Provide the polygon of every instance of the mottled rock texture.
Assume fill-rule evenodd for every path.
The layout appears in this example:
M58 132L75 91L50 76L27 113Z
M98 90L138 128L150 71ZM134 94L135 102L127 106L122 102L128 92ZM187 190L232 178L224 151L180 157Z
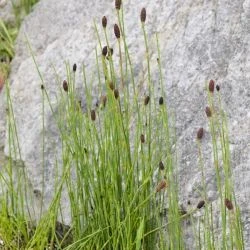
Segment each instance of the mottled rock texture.
M1 19L6 22L13 22L15 18L14 15L11 1L9 0L0 0L0 19Z
M26 1L20 0L0 0L0 19L4 21L5 23L10 24L15 24L16 22L17 21L21 21L21 20L16 20L16 15L17 15L22 19L22 18L25 14L25 10L23 8L22 11L19 7L25 3L26 5L31 1L24 0Z
M205 85L211 77L220 85L223 105L228 115L228 119L232 158L232 164L237 198L243 212L245 234L250 237L250 198L249 194L250 176L250 84L250 0L239 0L235 1L221 0L212 1L204 0L155 0L135 1L129 0L124 3L127 38L138 83L145 78L145 52L139 18L141 8L146 6L147 12L146 30L150 38L150 53L152 65L152 77L157 87L158 79L156 57L155 32L158 32L160 42L164 81L164 90L168 98L168 104L175 113L176 119L178 158L180 174L180 183L183 205L188 199L194 203L198 202L200 195L198 191L201 184L197 153L196 138L196 130L203 125L205 135L202 147L205 153L206 166L209 200L217 202L217 193L215 183L214 170L211 165L211 147L207 144L211 140L208 130L207 120L204 110L207 102L206 97ZM14 109L22 156L34 189L41 189L42 155L41 151L42 133L42 96L40 88L41 82L27 46L26 36L31 46L41 73L44 78L44 83L54 103L57 86L54 67L62 81L66 76L65 62L83 64L87 67L88 77L95 75L95 48L97 44L93 23L96 19L98 29L101 30L101 19L103 15L107 15L109 35L114 51L114 58L118 58L118 47L113 34L113 25L116 21L116 15L113 1L102 0L98 1L68 0L41 0L36 6L33 12L26 18L21 27L16 46L16 56L12 64L11 87ZM49 112L45 110L46 140L45 153L46 157L46 187L45 200L49 200L52 194L51 175L54 159L54 147L59 144L58 135ZM80 84L80 71L77 70L76 79ZM6 154L10 150L6 147Z

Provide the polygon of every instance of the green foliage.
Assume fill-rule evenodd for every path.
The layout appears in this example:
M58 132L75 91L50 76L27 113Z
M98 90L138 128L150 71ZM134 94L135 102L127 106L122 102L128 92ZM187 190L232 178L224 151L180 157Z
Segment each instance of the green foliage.
M14 48L13 43L16 36L16 30L10 27L6 26L2 20L0 20L0 40L1 38L0 49L1 61L9 61L13 58L14 54Z
M0 73L0 77L4 78L4 80L6 79L9 73L10 67L10 63L13 58L15 53L14 48L14 44L20 25L23 18L32 10L32 6L39 1L37 0L21 0L18 4L14 4L14 2L12 2L13 8L15 15L15 23L9 23L11 24L5 23L0 18Z
M12 2L13 9L15 14L16 22L16 26L19 27L24 17L30 13L32 9L32 7L40 0L21 0L17 2L11 0Z
M9 71L9 64L12 59L14 55L14 41L16 37L17 33L17 31L16 29L11 27L12 26L7 26L0 18L0 42L1 40L0 47L0 78L1 76L5 79L7 78Z

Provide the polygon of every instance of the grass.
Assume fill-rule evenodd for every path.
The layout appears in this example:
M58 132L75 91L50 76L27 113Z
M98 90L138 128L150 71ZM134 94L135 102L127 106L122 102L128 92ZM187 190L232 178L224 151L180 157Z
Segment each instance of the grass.
M14 55L14 40L17 34L16 29L8 26L0 19L0 41L1 39L0 48L0 92L3 87L3 85L8 76L10 69L10 63Z
M164 91L160 47L157 33L155 37L157 47L158 59L159 80L161 87L161 94L156 93L151 77L151 69L152 61L149 56L150 46L147 31L146 9L141 10L141 34L144 39L145 54L147 69L147 78L145 84L147 94L142 96L135 80L133 64L126 40L123 6L116 0L117 23L114 30L119 50L119 69L115 68L109 38L109 32L102 18L102 27L95 23L95 29L97 38L96 61L98 76L98 88L93 88L93 80L87 79L85 67L72 66L66 63L67 79L62 79L58 75L58 96L56 105L51 102L48 90L30 47L30 50L41 80L42 113L49 109L57 126L61 141L61 165L59 165L60 159L55 160L54 174L55 178L53 198L47 211L40 208L40 218L36 223L32 219L32 205L29 184L24 167L16 169L12 158L21 157L9 85L5 85L8 104L8 128L9 144L12 148L10 157L1 174L2 197L0 201L0 243L7 249L79 249L187 249L183 228L185 222L191 222L196 249L245 249L239 207L235 198L231 168L227 121L226 116L222 108L219 88L211 80L206 88L208 101L206 112L213 153L213 164L219 197L218 209L207 199L206 175L202 149L204 128L200 128L197 134L197 148L203 188L200 199L195 206L186 210L179 206L178 178L176 153L171 150L176 141L174 127L174 119L170 115L166 102L167 98ZM66 192L70 210L71 226L65 225L61 212L61 199ZM85 104L81 103L77 97L76 72L81 70ZM98 105L94 104L93 94L99 97ZM43 196L46 183L43 175L43 186L41 194ZM215 218L215 208L219 211L220 219ZM45 130L41 149L45 148ZM47 156L43 152L43 165ZM100 39L103 31L104 39Z
M21 22L26 15L31 11L33 5L39 1L37 0L22 0L17 4L12 1L13 10L15 15L15 21L12 23L6 23L2 20L0 18L0 42L1 40L0 47L0 92L2 88L5 81L8 77L10 69L10 63L13 58L15 53L14 48L15 39L16 39L21 23Z
M31 12L32 8L39 0L21 0L18 2L14 2L16 1L11 0L14 12L16 19L16 23L18 27L19 27L24 17L25 16L29 14Z

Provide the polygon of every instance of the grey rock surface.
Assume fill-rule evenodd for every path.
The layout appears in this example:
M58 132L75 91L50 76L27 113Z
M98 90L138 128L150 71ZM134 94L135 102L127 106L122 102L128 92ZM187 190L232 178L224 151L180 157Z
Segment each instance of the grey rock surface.
M209 199L216 202L217 196L211 162L211 147L208 143L211 139L208 132L207 120L204 110L207 102L206 97L205 85L211 77L220 85L223 105L228 115L229 130L232 156L232 163L237 199L242 208L244 220L245 235L250 236L250 198L249 194L250 166L250 85L250 73L248 69L250 60L250 0L229 1L225 0L210 1L204 0L185 0L171 1L163 0L138 2L129 0L124 3L126 29L128 41L136 76L139 81L145 77L143 68L145 55L142 33L140 27L139 15L142 7L146 7L148 15L146 25L148 34L151 40L150 45L152 65L152 79L157 83L157 58L154 32L158 32L160 41L164 80L164 90L168 98L168 104L175 113L176 117L178 156L180 174L181 202L185 205L188 199L195 203L200 199L198 191L201 181L197 155L196 134L197 129L202 126L205 128L205 137L202 145L206 161L207 181L209 189ZM16 46L16 56L12 64L11 87L22 158L28 171L30 180L33 185L34 189L41 189L42 157L41 149L42 135L42 95L40 87L42 83L27 46L27 37L37 62L40 71L44 78L44 83L54 103L58 88L53 65L61 81L66 77L65 61L79 65L84 64L90 77L95 71L95 54L94 49L97 44L93 23L94 18L100 31L102 15L107 15L109 32L115 54L114 58L118 57L118 47L113 34L113 25L116 21L113 1L52 0L41 0L36 6L34 10L25 20L21 27ZM45 115L45 122L47 135L45 153L47 157L46 166L46 187L45 200L50 200L54 188L49 184L53 179L52 172L55 146L60 144L55 126L47 109ZM80 72L77 71L76 79L80 85ZM9 151L7 146L5 151L7 155Z
M12 6L12 2L9 0L0 0L0 19L2 19L4 21L10 23L8 22L13 22L15 18L14 15Z

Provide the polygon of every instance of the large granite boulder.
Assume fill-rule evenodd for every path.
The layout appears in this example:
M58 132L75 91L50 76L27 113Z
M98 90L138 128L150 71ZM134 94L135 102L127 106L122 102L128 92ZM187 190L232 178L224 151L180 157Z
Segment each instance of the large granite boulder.
M141 2L129 0L124 3L127 39L138 82L146 77L144 68L145 54L139 16L142 7L146 7L147 11L146 29L150 40L150 53L152 65L152 79L157 82L157 57L154 32L158 32L160 42L164 81L164 86L170 108L175 112L180 175L181 199L184 204L188 199L196 203L199 197L200 173L198 166L196 139L196 131L202 125L205 129L205 142L203 146L207 162L207 176L209 199L215 202L218 198L213 175L214 171L210 165L211 148L207 143L210 139L208 132L208 127L205 113L206 99L205 83L212 77L220 85L223 105L228 115L229 128L232 157L232 164L238 202L242 205L245 234L250 235L249 211L250 207L249 189L250 171L250 110L250 89L249 85L250 75L248 68L250 60L250 0L229 1L225 0L212 1L194 0L186 0L170 1L164 0L154 1L146 0ZM50 94L52 103L55 103L58 86L55 70L61 81L66 77L65 60L72 66L74 62L79 66L85 64L89 77L93 77L95 70L95 48L98 44L94 28L94 19L100 31L102 15L107 15L111 44L114 49L114 58L118 58L118 47L113 34L113 24L117 22L113 0L88 1L76 0L41 0L36 6L33 12L26 18L21 27L16 46L16 56L12 63L11 84L11 91L22 158L27 169L29 178L35 190L40 190L42 183L42 157L41 146L43 133L42 128L42 95L40 87L42 83L27 45L27 38L44 81L44 85ZM60 144L57 131L49 110L45 110L46 140L45 150L46 160L46 179L45 204L52 198L52 170L55 159L54 155L56 146ZM76 78L79 85L81 79L80 70L77 70ZM9 148L5 147L5 153L9 154Z

